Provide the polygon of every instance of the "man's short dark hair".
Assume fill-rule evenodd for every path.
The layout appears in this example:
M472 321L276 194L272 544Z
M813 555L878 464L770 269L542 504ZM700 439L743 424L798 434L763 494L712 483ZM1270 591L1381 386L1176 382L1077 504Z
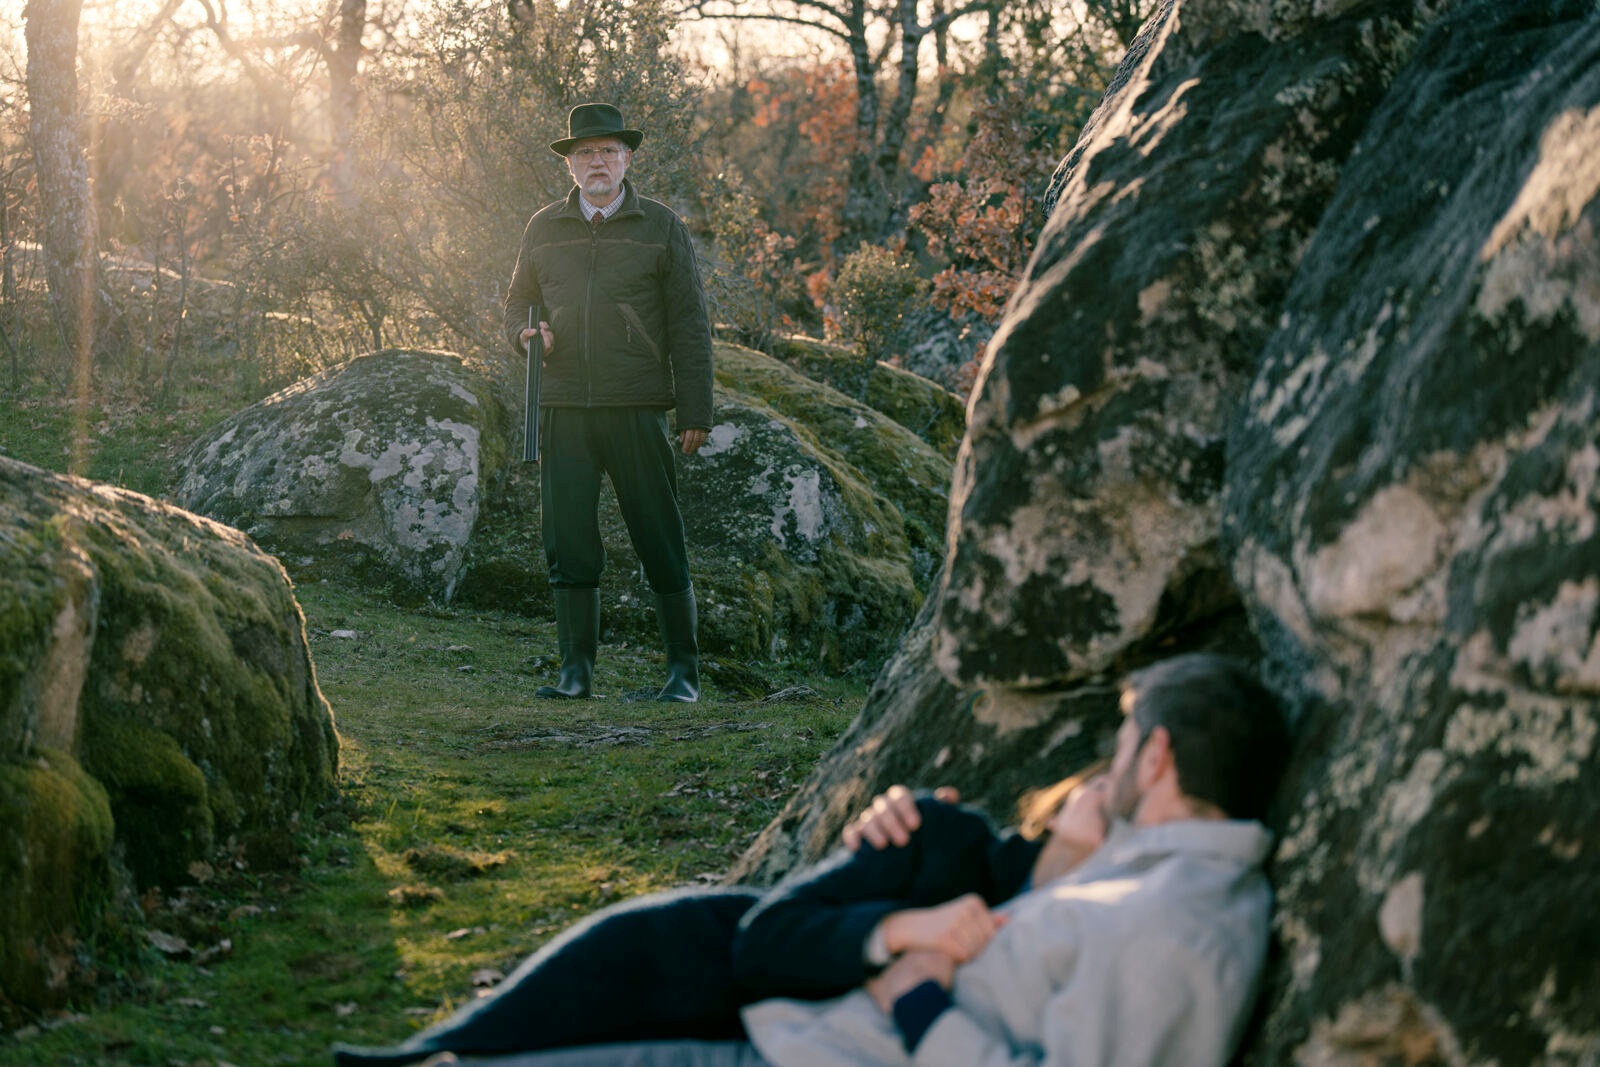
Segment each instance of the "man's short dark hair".
M1264 819L1289 754L1289 736L1282 708L1251 668L1239 660L1211 653L1188 653L1133 672L1124 691L1132 694L1131 715L1144 736L1159 726L1169 733L1180 788L1185 795L1215 806L1232 819Z

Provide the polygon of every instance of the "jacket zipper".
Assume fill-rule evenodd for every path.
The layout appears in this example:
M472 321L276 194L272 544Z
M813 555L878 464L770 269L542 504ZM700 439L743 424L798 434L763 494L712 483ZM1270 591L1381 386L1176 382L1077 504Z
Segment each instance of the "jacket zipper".
M585 408L593 408L593 382L592 378L590 345L592 341L592 303L593 285L597 264L598 240L598 229L605 219L601 218L590 224L591 234L591 261L587 277L584 310L584 348L583 352L585 392Z

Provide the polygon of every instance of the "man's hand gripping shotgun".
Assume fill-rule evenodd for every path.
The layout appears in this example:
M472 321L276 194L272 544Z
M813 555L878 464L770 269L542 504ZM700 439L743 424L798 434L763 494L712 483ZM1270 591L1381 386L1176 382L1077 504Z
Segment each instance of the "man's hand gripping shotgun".
M529 308L529 327L533 332L525 343L527 362L522 459L526 462L538 462L540 458L539 451L539 412L544 346L543 332L539 327L538 309L536 305Z

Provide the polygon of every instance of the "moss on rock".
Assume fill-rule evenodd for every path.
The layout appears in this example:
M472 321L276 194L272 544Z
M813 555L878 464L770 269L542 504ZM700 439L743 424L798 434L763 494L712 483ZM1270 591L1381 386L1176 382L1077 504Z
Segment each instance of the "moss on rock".
M5 863L34 874L22 843L110 839L114 815L116 852L140 886L173 883L224 834L284 831L333 791L337 752L330 711L316 684L300 611L283 568L239 532L145 497L0 459L0 563L8 575L0 634L0 662L6 687L0 697L0 765L6 769ZM49 908L17 905L5 913L6 954L16 945L39 960L74 927L93 928L101 878L93 863L63 860L51 890L84 906L65 918ZM32 1003L43 979L5 972L0 992L16 1003Z
M112 898L113 882L110 855L114 825L106 791L65 752L42 748L26 759L0 761L0 887L0 986L6 999L19 1004L46 1006L62 1003L77 984L78 942L93 935Z
M965 406L961 398L933 380L882 360L864 361L846 347L792 334L775 340L774 353L785 364L839 392L858 399L911 431L947 459L953 460L966 428Z

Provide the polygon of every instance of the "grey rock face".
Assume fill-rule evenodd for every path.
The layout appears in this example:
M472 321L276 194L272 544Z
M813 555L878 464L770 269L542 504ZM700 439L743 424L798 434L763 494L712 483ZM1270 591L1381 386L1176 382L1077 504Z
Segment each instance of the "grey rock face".
M1600 311L1600 20L1591 4L1465 4L1427 38L1363 138L1297 276L1232 443L1225 513L1235 575L1264 634L1271 667L1302 707L1301 736L1315 740L1289 790L1297 799L1278 863L1287 963L1273 987L1274 1009L1257 1056L1261 1062L1345 1063L1375 1022L1454 1063L1592 1063L1600 1033L1600 961L1577 932L1600 885L1592 822L1600 801Z
M440 601L450 601L459 582L465 553L482 506L484 484L506 457L506 416L482 377L468 372L457 357L444 353L389 350L358 358L284 390L231 417L194 445L180 461L184 474L175 496L181 505L240 528L300 567L327 559Z
M1237 10L1234 32L1213 43L1228 5L1167 4L1146 28L1064 171L1054 213L980 374L952 494L953 545L938 614L937 663L956 683L1038 686L1102 671L1150 639L1226 608L1233 598L1215 542L1226 429L1302 249L1332 193L1340 164L1387 81L1390 50L1405 29L1381 17L1328 22L1316 32L1278 45L1248 30L1254 24Z
M74 989L77 940L90 936L116 899L112 846L137 887L174 884L226 834L285 834L332 791L338 751L329 709L316 684L300 612L283 569L238 531L130 492L52 474L0 457L0 630L0 886L0 990L10 1002L41 1007L62 1002Z

